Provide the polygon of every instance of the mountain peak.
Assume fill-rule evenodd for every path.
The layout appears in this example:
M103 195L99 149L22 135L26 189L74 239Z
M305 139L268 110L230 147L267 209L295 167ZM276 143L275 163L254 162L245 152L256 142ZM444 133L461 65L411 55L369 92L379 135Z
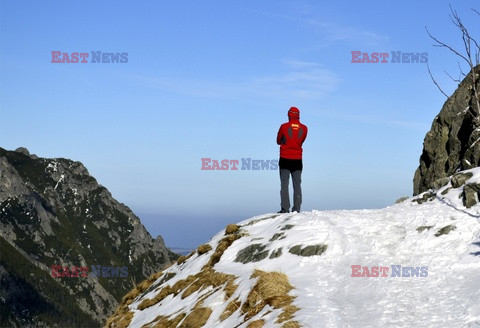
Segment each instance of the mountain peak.
M0 323L15 326L21 324L51 324L82 326L99 326L117 306L122 295L132 288L132 281L140 281L169 264L177 257L165 247L162 238L153 239L135 214L125 205L115 200L106 188L98 184L82 163L60 158L51 159L34 157L24 147L11 152L0 148L0 240L2 247L0 258L0 279L4 287L0 287L1 294L6 296L6 313L11 313ZM99 268L124 268L124 277L102 277L92 276L94 269ZM89 274L85 277L72 277L69 272L83 267ZM60 267L65 275L58 277L53 274L53 267ZM25 290L32 294L32 298L24 297Z

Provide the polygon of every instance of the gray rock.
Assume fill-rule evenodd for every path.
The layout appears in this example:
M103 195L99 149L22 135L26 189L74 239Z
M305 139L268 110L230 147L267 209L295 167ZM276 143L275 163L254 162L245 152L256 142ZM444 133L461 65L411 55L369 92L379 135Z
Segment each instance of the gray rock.
M249 222L245 225L250 226L262 221L267 220L273 219L279 216L281 214L276 214L266 217L254 220L249 221Z
M458 188L465 184L465 182L473 176L473 173L469 172L460 172L453 175L450 180L453 188Z
M412 200L412 202L416 202L419 204L421 204L425 202L430 201L434 199L435 199L436 195L434 192L426 192L421 196L423 197L417 197Z
M416 228L417 232L421 233L422 232L425 230L428 230L432 228L434 226L421 226Z
M436 232L435 235L437 237L447 234L456 229L457 228L453 225L447 225Z
M26 186L26 182L21 178L15 168L9 162L6 157L0 157L0 203L13 198L17 198L21 196L28 195L29 191Z
M449 194L447 193L453 188L450 187L445 189L440 193L443 195Z
M16 152L26 155L26 156L30 156L30 154L27 148L23 147L20 147L16 149L15 152Z
M465 207L469 208L477 204L477 203L480 196L479 190L480 192L480 184L470 183L472 184L466 184L463 191L462 196L463 203Z
M460 84L456 91L447 100L433 122L430 130L425 137L419 165L414 176L414 196L438 186L437 180L451 176L456 172L480 166L480 146L479 111L477 107L472 86L472 72L471 71ZM475 82L477 89L480 89L479 66L476 67Z
M265 251L266 245L258 244L253 244L251 245L246 247L238 252L235 260L233 261L243 263L256 262L260 261L264 259L268 256L269 252L270 251L266 250Z
M441 177L443 178L436 179L433 183L433 189L437 190L446 185L450 182L450 178L448 177Z
M291 254L308 257L309 256L321 255L325 252L328 246L329 245L319 244L317 245L312 245L304 247L301 246L303 245L296 245L289 249L289 251Z
M397 199L395 203L396 204L402 203L410 197L402 197L398 199Z
M280 257L282 254L282 248L278 248L273 251L272 252L269 258L272 259Z
M282 232L280 233L276 233L271 237L269 241L271 242L277 240L277 239L281 239L285 238L285 234Z
M281 228L282 232L283 231L292 229L294 226L295 225L289 224L286 225Z

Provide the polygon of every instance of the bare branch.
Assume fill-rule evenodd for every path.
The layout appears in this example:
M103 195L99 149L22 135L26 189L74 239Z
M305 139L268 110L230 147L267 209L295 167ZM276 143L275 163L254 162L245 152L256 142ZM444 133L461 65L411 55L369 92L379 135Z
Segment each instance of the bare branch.
M472 104L468 107L467 111L473 118L476 125L480 127L480 97L477 84L479 80L480 66L479 67L480 55L480 44L470 34L456 10L453 9L451 5L449 5L450 9L450 14L449 14L452 24L460 30L463 44L463 48L462 52L458 51L451 46L433 36L425 26L425 28L430 38L435 41L434 47L442 47L447 49L465 61L468 65L471 76L470 86L469 87L472 92ZM458 63L460 74L459 79L455 79L449 74L445 72L454 82L460 83L462 75L464 77L469 76L463 72L459 62ZM432 80L439 90L448 98L445 92L441 88L433 76L427 63L428 72ZM472 8L473 13L480 15L480 11ZM457 103L456 106L459 106L459 110L463 111Z
M444 47L463 59L468 63L470 63L468 59L463 55L454 49L450 46L440 41L431 34L428 30L429 29L425 27L427 33L430 37L432 39L436 42L437 42L437 45L433 45L439 47Z
M463 72L463 71L459 62L457 62L458 67L459 69L459 73L460 71L461 76L465 77L467 74Z
M449 77L455 82L460 83L461 81L460 79L456 79L451 76L448 72L444 71L445 74Z
M474 43L474 44L477 48L477 53L479 49L480 51L480 46L478 42L474 39L470 37L470 41Z
M449 97L442 89L437 82L433 76L429 67L428 62L427 63L427 69L430 76L433 82L437 87L442 94L448 99Z

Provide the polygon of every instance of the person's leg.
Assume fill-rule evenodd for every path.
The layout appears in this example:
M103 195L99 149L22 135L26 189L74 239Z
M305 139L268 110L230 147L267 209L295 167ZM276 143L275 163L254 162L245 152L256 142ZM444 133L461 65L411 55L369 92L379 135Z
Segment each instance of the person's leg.
M294 204L292 210L293 211L301 212L300 211L302 201L301 180L301 176L302 170L296 170L292 172L292 180L294 197L293 202Z
M279 172L280 172L281 188L280 194L281 198L281 211L283 211L288 212L290 208L289 191L289 185L290 171L287 169L280 169Z

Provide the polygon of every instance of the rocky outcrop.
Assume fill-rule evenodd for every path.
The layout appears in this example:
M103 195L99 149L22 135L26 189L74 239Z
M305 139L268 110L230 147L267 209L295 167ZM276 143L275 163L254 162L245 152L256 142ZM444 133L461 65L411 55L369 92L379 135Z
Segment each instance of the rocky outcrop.
M153 239L137 217L127 206L115 200L106 188L98 184L81 163L62 158L52 159L38 158L23 147L11 152L0 148L0 249L0 326L21 326L25 325L46 326L99 326L113 312L122 296L136 283L170 264L177 256L166 248L161 237ZM76 267L88 267L88 275L83 277L73 273ZM62 276L56 278L51 266L60 266ZM126 271L121 275L113 273L116 267ZM92 276L94 269L100 267L100 275Z
M454 197L460 201L462 206L468 209L478 204L480 199L480 184L478 178L480 175L480 168L474 168L474 169L458 172L450 177L446 178L444 185L434 189L431 189L411 199L411 201L420 204L447 197L447 195L453 191L458 196ZM460 204L456 204L455 207L459 207Z
M423 145L423 150L420 160L420 164L415 173L414 180L414 195L417 195L431 188L437 189L448 182L448 177L459 171L465 170L480 166L480 119L479 110L473 87L475 82L477 92L480 88L480 66L477 66L474 71L467 75L453 94L445 103L440 112L435 118L430 131L426 134Z

